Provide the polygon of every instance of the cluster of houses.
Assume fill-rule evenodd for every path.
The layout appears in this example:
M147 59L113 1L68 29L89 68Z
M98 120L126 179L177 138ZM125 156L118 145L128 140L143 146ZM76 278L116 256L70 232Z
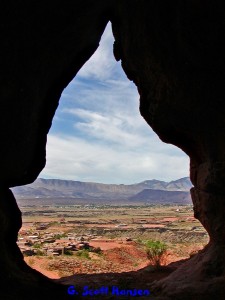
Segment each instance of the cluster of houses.
M22 232L19 237L17 243L21 251L25 256L40 255L46 255L57 256L65 254L73 254L73 251L76 251L84 249L89 249L94 248L89 245L89 240L95 237L90 235L81 236L77 236L73 233L69 233L65 235L63 232L58 232L57 234L46 232L41 233L37 231L30 235L26 232ZM41 226L36 230L43 230L46 228L40 228Z

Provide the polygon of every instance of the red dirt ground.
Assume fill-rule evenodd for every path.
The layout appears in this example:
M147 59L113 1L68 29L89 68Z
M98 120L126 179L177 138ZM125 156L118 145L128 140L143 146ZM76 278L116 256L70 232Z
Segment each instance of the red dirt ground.
M66 269L72 268L74 272L78 274L85 273L90 274L95 272L100 273L99 270L101 270L101 264L102 266L102 273L111 272L117 273L135 271L145 268L149 265L149 261L147 258L145 250L133 241L117 240L119 241L113 240L99 239L99 240L90 241L90 245L96 248L100 247L104 253L104 257L98 257L98 255L90 252L91 260L81 260L76 256L68 258L64 256L52 259L46 256L40 257L35 256L31 257L25 257L25 261L33 268L47 276L53 279L57 279L63 276L61 271L60 274L60 269L57 265L57 260L60 267L60 261L64 261L63 265L63 266L67 263L65 261L68 261L68 268L64 267ZM166 256L165 265L179 260L180 258L171 253L168 252ZM56 262L56 267L50 268L48 267L54 262ZM71 261L77 266L71 267Z

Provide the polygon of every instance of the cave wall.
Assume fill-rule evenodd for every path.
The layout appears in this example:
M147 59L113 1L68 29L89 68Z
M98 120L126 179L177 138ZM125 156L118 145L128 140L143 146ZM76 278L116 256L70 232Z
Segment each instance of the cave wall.
M0 161L1 169L0 182L4 182L8 186L15 186L33 182L45 164L45 150L46 138L62 91L74 77L83 64L87 61L97 48L102 34L109 19L109 10L111 1L93 0L65 1L38 1L32 0L14 1L0 2L0 18L1 22L0 31L1 40L0 65L0 100L2 113L0 121L2 147L0 151Z
M64 1L60 0L48 1L24 0L9 0L0 2L0 35L1 39L0 56L0 97L1 113L0 124L1 132L0 163L1 167L0 184L0 299L36 299L53 297L57 299L65 299L65 288L60 287L26 265L23 260L23 256L16 244L18 232L22 223L21 214L14 197L9 187L27 184L34 181L45 165L45 148L49 129L62 92L83 65L91 56L97 48L103 32L109 20L109 15L112 1L96 0L73 0Z
M118 1L112 24L115 37L114 53L117 60L121 60L123 68L129 79L134 81L137 86L140 96L140 112L147 122L164 142L173 144L179 147L189 155L191 161L190 168L190 175L194 188L192 192L192 198L194 202L195 215L203 224L209 233L212 240L216 238L224 240L224 232L219 238L218 226L222 230L220 225L224 216L214 216L210 222L210 212L215 215L216 205L220 206L220 210L224 211L225 181L225 114L224 93L225 71L225 44L224 40L225 34L225 3L221 1L190 1L149 1L139 0L128 2L123 0ZM218 198L213 200L214 195Z
M225 74L225 3L221 1L148 1L136 0L129 2L123 0L117 2L112 22L115 39L114 52L116 60L121 60L123 68L129 79L134 81L137 86L140 96L140 111L142 116L164 142L176 145L190 156L190 177L194 187L191 190L194 211L194 215L202 224L208 232L210 239L209 243L206 247L167 278L155 284L153 288L171 299L224 299L225 295L225 260L225 228L224 224L225 216L225 100L224 90Z
M121 60L123 68L129 79L136 83L140 96L140 112L148 123L164 142L178 146L190 156L190 174L193 185L192 194L195 215L202 223L210 235L210 242L207 248L185 266L181 273L177 273L163 284L167 294L177 289L170 283L180 278L183 284L192 283L198 279L223 278L225 267L224 248L225 238L224 218L225 208L225 110L224 93L225 71L225 5L224 1L196 0L106 0L51 1L17 0L0 1L0 34L1 38L0 59L0 92L1 116L0 120L1 136L0 161L1 165L0 182L0 225L2 229L0 235L0 267L0 278L7 282L16 276L19 287L22 281L25 287L32 279L36 288L40 288L40 280L45 280L25 265L16 244L17 233L21 225L21 215L9 187L30 183L35 180L45 164L45 150L47 135L62 91L97 48L107 22L111 20L115 38L114 53L116 59ZM192 276L193 266L195 266L195 277Z

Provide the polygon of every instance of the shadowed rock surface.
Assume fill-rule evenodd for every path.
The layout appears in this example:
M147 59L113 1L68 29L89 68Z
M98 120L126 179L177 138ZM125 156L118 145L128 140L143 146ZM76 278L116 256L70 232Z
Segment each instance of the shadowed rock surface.
M140 112L148 123L164 142L171 143L178 146L190 156L190 177L194 186L191 190L195 216L203 225L209 233L210 241L208 245L199 255L187 262L183 268L176 271L167 278L156 284L167 295L171 297L178 297L182 290L187 295L194 298L199 293L211 298L224 296L224 276L225 258L224 254L225 238L224 214L225 202L225 150L225 118L224 91L223 84L225 77L225 45L224 41L225 27L224 11L225 5L222 1L204 1L204 6L202 1L162 1L149 1L146 7L146 1L133 1L129 4L125 1L120 1L117 7L113 24L113 30L116 40L114 49L115 57L122 60L122 65L129 79L133 80L137 86L140 94ZM214 284L212 288L208 287L212 279Z
M64 299L64 291L60 294L49 280L26 266L16 245L17 234L21 224L21 215L14 198L7 188L33 182L45 165L45 152L46 138L62 91L97 48L102 34L108 21L112 21L115 44L114 50L115 58L122 61L122 66L129 79L135 81L140 95L140 112L148 123L164 142L176 145L190 156L190 176L194 187L191 191L195 215L200 221L209 233L210 241L206 248L167 277L155 283L154 290L168 299L224 299L225 291L225 252L225 228L224 224L225 204L225 110L224 93L225 71L225 1L195 0L156 0L118 0L39 1L30 0L16 1L9 0L0 2L0 14L1 54L0 61L1 141L0 158L1 162L0 189L0 223L1 227L0 240L0 279L4 287L1 291L2 299L20 299L46 297L54 293L55 299Z

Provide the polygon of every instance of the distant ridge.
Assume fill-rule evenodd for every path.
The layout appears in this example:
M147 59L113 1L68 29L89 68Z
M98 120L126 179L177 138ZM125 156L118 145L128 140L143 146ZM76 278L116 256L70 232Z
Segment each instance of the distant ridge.
M155 179L151 180L147 180L136 184L124 185L126 184L106 184L90 182L85 182L68 180L52 179L45 179L39 178L33 183L25 186L17 187L12 189L17 199L45 199L52 200L61 198L61 202L66 203L68 198L70 203L73 203L73 199L80 200L90 201L91 203L98 202L98 200L109 202L112 200L119 200L135 202L141 202L146 201L152 203L179 203L184 204L191 203L191 199L189 191L192 186L189 178L185 177L174 181L168 182L160 181Z
M191 202L191 197L189 192L181 191L165 191L161 190L145 189L139 193L129 198L129 200L147 203L153 203L157 198L157 203L160 204L167 204L171 203L176 204L190 204Z

